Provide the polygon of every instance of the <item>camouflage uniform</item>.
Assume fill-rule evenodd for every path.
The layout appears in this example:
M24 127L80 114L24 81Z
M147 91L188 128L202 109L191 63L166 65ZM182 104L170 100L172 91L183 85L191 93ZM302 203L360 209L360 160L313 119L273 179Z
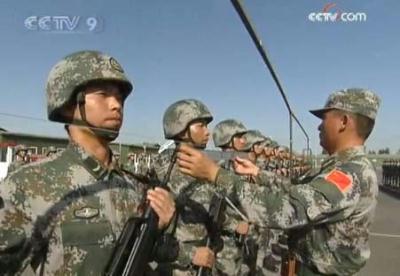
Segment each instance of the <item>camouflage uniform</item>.
M283 235L283 231L276 229L272 229L264 227L257 227L258 233L258 237L257 242L259 246L257 257L257 264L260 275L280 275L281 259L280 253L282 250L281 246L279 246L279 236ZM267 146L271 144L271 140L264 136L260 131L256 130L249 130L245 135L247 146L246 144L245 150L252 150L254 145L257 143L262 143L262 145ZM260 169L265 170L265 165L264 161L256 157L255 163ZM274 253L273 255L272 248L279 251Z
M29 163L23 160L16 160L14 161L9 165L7 173L8 175L15 171L22 166L27 164Z
M282 190L286 179L263 171L258 177L258 181L269 185L261 186L247 185L234 175L221 169L215 183L229 189L235 188L239 194L256 194L252 202L245 203L252 207L256 203L261 203L264 208L253 207L249 215L251 219L259 223L273 227L289 230L289 244L300 263L298 275L319 275L323 274L346 275L351 275L362 269L370 255L370 251L368 243L368 229L372 222L376 206L378 191L377 178L373 165L366 157L363 146L355 146L334 154L324 162L319 173L310 179L307 184L289 185L289 191ZM369 90L353 89L333 93L329 98L325 108L311 112L319 117L325 110L338 109L362 115L375 121L380 99Z
M234 267L232 267L232 271L229 271L228 275L248 275L250 272L250 268L245 262L244 249L245 251L245 244L239 245L236 238L232 234L236 232L236 227L243 219L231 208L227 208L227 216L229 217L230 223L226 226L231 234L226 236L223 237L224 243L224 249L220 255L220 262L226 263L225 267L231 265L233 259L235 260ZM220 122L215 126L213 133L213 138L215 147L219 147L223 149L229 149L226 151L234 151L234 149L228 145L233 141L234 136L243 134L245 139L248 132L245 126L239 121L232 119L228 119ZM250 225L250 230L245 239L246 242L250 242L257 241L263 237L259 234L263 231L256 225ZM246 215L240 203L241 199L234 193L228 193L229 198L242 213ZM232 164L232 160L226 160L220 164L221 167L228 170L233 170ZM251 181L251 179L247 176L241 177L243 181ZM259 266L255 268L257 274L261 273L261 269ZM242 150L247 151L249 146L247 143Z
M179 251L178 258L173 264L164 264L171 267L173 275L177 276L192 275L196 275L197 270L192 264L192 260L197 247L206 245L206 238L208 234L206 226L209 219L209 209L210 201L215 192L215 187L207 184L201 185L199 181L191 177L180 173L177 165L174 165L169 177L168 186L175 199L177 210L177 220L174 222L175 226L174 232L179 244ZM212 121L213 117L208 109L204 104L197 100L191 99L186 99L174 103L168 107L164 114L163 121L164 134L166 139L172 139L178 142L193 142L191 141L181 141L178 136L190 126L190 123L196 120L204 120L208 123ZM159 155L154 163L153 167L159 180L163 181L166 176L171 160L173 150L166 150ZM221 263L219 253L217 253L216 263L212 271L212 275L219 275L218 270L229 271L230 267L224 267Z
M183 276L196 275L196 269L192 265L192 261L196 248L200 246L205 246L205 238L208 233L205 225L207 221L210 201L215 191L213 186L206 184L200 185L199 181L189 176L184 175L179 171L178 166L174 165L172 169L168 186L175 198L178 216L177 217L175 235L179 243L179 253L177 261L171 265L174 276ZM159 179L162 181L165 176L171 159L172 151L168 149L159 156L161 161L154 168ZM218 275L216 267L221 268L218 254L216 260L216 264L213 270L213 275Z
M17 147L16 145L15 152L16 160L15 160L9 165L7 174L9 174L17 169L22 166L28 163L26 158L27 152L27 148L23 145L18 145ZM22 157L19 153L24 152L24 154ZM17 156L19 157L17 160Z
M0 195L2 204L0 211L0 274L20 272L53 275L101 275L111 256L115 242L128 218L141 216L141 205L145 192L145 186L134 180L112 163L112 156L110 148L110 166L106 168L76 144L70 143L67 149L44 160L23 167L7 177L1 185ZM80 110L82 120L72 122L89 126L85 116L84 105L81 88L92 81L110 81L118 85L124 98L132 91L132 84L126 77L122 68L114 58L96 51L84 51L71 54L56 64L50 72L47 85L48 113L49 120L68 123L73 119L65 117L63 110L67 103L76 103ZM110 141L116 138L119 132L95 129L91 129L95 134ZM15 261L17 256L21 256L22 264ZM90 185L99 180L107 181Z
M124 169L130 172L134 173L135 171L135 167L134 156L136 156L132 153L128 153L128 160L124 167Z
M9 208L2 209L0 213L0 259L6 257L5 250L11 248L21 246L25 238L30 238L33 226L39 216L43 215L46 210L55 204L62 201L65 195L76 189L89 186L99 180L110 180L117 179L126 183L125 187L111 188L104 184L99 186L100 192L84 197L78 197L71 205L58 213L49 227L52 233L44 267L45 275L69 275L73 274L88 275L101 275L111 255L115 242L128 218L134 216L140 216L138 209L144 193L144 187L139 183L128 179L127 175L120 171L118 167L106 169L102 168L98 161L90 156L81 148L71 143L65 151L49 159L22 168L4 180L1 186L1 196ZM26 267L27 271L31 267Z

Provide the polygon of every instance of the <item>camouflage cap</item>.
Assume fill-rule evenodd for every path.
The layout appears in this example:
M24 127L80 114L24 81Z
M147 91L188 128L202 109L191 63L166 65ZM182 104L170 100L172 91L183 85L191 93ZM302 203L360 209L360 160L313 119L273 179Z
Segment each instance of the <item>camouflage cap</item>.
M46 89L47 93L47 103L48 117L50 121L69 122L62 114L61 110L74 99L78 90L93 81L105 80L106 81L113 81L119 84L122 92L126 98L132 90L133 86L126 76L120 64L112 57L97 51L80 51L67 56L55 65L51 70L48 77Z
M164 135L166 139L172 139L177 135L183 132L189 125L193 121L202 119L207 121L207 123L212 122L213 118L207 106L200 101L195 99L185 99L176 102L169 106L165 112L163 118L163 123Z
M380 103L379 97L374 93L372 91L360 88L350 88L348 89L340 90L332 93L328 98L324 108L315 110L309 110L312 114L320 118L321 118L324 113L329 110L336 109L362 115L367 117L373 120L375 120Z
M21 151L27 151L28 149L25 145L21 144L20 144L16 146L15 145L14 152L16 154L17 154Z
M50 156L52 154L56 153L57 151L55 147L54 146L50 146L47 150L46 152L46 156Z
M262 134L259 130L250 130L244 135L246 139L246 145L245 145L243 150L246 151L251 150L254 144L258 143L262 143L266 141L267 141L267 137Z
M239 121L232 119L228 119L218 123L215 127L213 131L213 137L214 145L217 147L222 147L226 145L232 140L233 136L241 134L245 134L247 131L246 127Z

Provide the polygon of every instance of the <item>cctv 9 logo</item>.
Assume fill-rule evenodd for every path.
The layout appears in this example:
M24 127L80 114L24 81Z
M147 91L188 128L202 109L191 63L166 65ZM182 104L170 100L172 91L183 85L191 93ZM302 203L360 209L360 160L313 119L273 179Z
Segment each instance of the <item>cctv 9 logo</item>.
M68 33L72 32L77 33L98 32L102 30L103 22L100 17L94 17L72 16L28 16L24 21L24 25L27 30L32 31L54 32L57 33Z

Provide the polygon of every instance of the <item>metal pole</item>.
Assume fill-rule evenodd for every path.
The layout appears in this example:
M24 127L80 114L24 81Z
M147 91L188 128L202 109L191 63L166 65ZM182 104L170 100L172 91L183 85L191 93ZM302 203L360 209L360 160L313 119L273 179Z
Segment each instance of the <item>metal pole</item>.
M287 98L277 74L270 60L261 40L258 36L250 20L241 3L241 0L231 0L234 7L248 32L256 47L264 62L268 68L271 75L276 84L284 102L289 113L290 119L289 117L290 123L290 155L292 155L292 145L293 139L292 134L293 136L292 129L292 117L301 129L304 134L306 138L308 152L309 150L309 137L307 133L298 119L293 112Z

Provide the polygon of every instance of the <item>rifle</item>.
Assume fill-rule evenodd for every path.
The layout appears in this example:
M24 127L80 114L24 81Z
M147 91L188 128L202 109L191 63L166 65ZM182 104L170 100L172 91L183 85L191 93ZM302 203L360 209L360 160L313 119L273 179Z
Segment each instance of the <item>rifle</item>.
M209 151L205 151L203 152L215 161L227 168L231 167L232 163L232 161L236 158L234 157L239 157L243 159L249 159L249 154L248 152L228 151L221 151L217 152Z
M224 214L226 207L226 202L224 198L216 194L214 194L211 200L209 210L209 221L207 225L208 234L207 236L206 247L210 248L215 247L217 243L222 241L221 236L222 228L224 220ZM200 267L197 272L195 276L205 276L211 274L211 269L204 267ZM212 250L216 253L218 252L223 248L215 248Z
M235 233L236 239L236 245L241 249L244 262L250 269L250 275L256 275L256 271L257 269L256 264L258 252L258 245L254 239L249 237L245 234ZM242 218L242 220L250 224L250 222L246 215L240 210L234 204L229 197L225 196L225 200L228 205Z
M131 275L137 276L144 275L145 269L154 252L154 247L157 241L157 237L159 236L158 225L158 217L149 205L147 205L144 215L139 219L132 218L127 221L119 238L111 259L105 271L105 275L119 276L120 275L126 276ZM156 185L165 188L169 180L172 169L176 161L178 145L172 154L170 163L166 174L161 184L157 179L149 182L156 182Z

